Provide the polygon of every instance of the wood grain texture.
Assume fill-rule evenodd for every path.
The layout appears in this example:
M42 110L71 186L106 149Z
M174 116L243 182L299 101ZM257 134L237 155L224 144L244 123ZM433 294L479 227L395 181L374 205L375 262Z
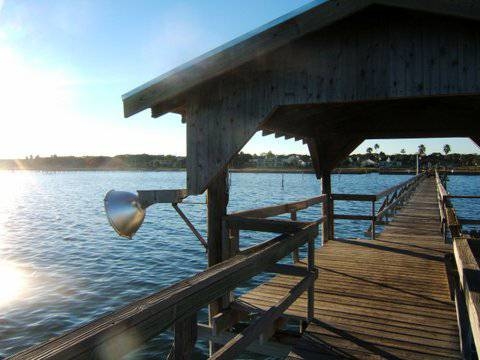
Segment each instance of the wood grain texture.
M445 359L460 358L459 342L455 306L451 299L443 256L452 252L452 246L444 243L439 226L439 211L434 177L421 182L406 205L374 240L332 240L315 252L316 269L320 272L315 284L314 319L307 328L302 340L295 345L289 357L293 359L383 358L390 359ZM266 309L281 297L293 282L288 275L279 275L239 298L239 302L251 308ZM308 297L304 294L284 314L294 318L305 318Z
M470 127L479 114L478 107L472 100L463 105L454 106L448 98L455 95L479 95L480 67L478 61L480 46L479 28L477 23L396 9L395 11L379 7L372 7L319 31L310 33L271 52L192 89L185 104L187 124L187 154L188 188L193 193L200 193L207 187L212 178L248 141L258 130L304 138L310 144L312 138L321 144L333 138L340 151L328 151L339 156L328 156L324 168L332 167L367 137L468 136L476 131ZM324 152L316 150L316 155L321 157Z

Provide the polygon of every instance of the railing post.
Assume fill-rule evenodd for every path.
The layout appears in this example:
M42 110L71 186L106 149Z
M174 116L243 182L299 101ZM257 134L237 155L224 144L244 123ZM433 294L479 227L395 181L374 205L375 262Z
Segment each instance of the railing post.
M314 319L314 291L315 285L314 287L315 280L314 280L308 290L307 313L307 321L310 322ZM316 271L315 266L315 239L311 238L308 242L308 257L307 268L310 273Z
M292 253L292 261L294 264L299 262L299 250L297 247ZM297 212L295 209L291 209L290 212L290 217L292 221L296 221L297 219Z
M372 201L372 215L371 232L371 239L374 240L376 240L375 239L376 233L375 235L376 229L376 218L375 205L375 201Z
M168 355L167 360L190 360L197 338L197 315L196 313L182 320L177 321L174 325L174 341L171 349Z
M228 202L229 198L227 181L228 177L228 169L224 169L214 178L207 190L207 216L208 260L208 266L210 267L219 263L226 259L222 258L227 254L227 249L224 248L227 241L228 233L223 220L226 215ZM209 323L211 324L212 318L219 313L222 309L228 305L229 299L229 294L226 294L210 304L209 305ZM210 354L215 352L217 347L214 343L210 342Z
M330 241L331 237L330 231L332 230L331 223L333 221L332 217L332 213L330 209L331 203L331 174L329 170L325 170L322 175L322 193L327 197L323 203L323 211L324 221L322 227L322 241L324 245L329 239Z

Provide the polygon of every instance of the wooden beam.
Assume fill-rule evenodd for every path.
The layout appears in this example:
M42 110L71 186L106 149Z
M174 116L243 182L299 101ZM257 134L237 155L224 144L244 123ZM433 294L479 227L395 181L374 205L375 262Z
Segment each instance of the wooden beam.
M227 182L228 176L228 171L225 167L213 180L207 190L207 220L208 226L207 230L208 234L208 266L210 267L220 263L228 258L222 258L229 256L229 252L224 251L224 248L230 248L228 243L229 241L227 230L224 226L223 218L226 215L228 202L228 186ZM213 302L209 304L209 320L211 326L213 317L229 306L230 295L226 293ZM214 346L211 342L210 347L211 354L215 351Z
M472 250L473 241L463 238L455 238L453 243L455 259L457 266L460 284L462 288L465 298L467 310L474 341L477 349L480 349L480 268L477 260Z
M322 227L322 235L323 245L327 242L332 238L333 222L333 216L331 196L331 174L329 170L324 169L322 175L322 193L326 199L323 203L323 216L325 220Z
M319 196L295 202L285 204L277 205L270 206L262 208L243 211L237 212L230 214L233 216L249 217L260 218L265 218L289 213L292 211L299 211L307 208L314 205L321 203L325 201L325 196Z
M260 318L253 322L241 333L236 336L218 351L209 358L211 360L230 359L234 359L243 351L247 348L247 346L255 340L275 322L282 314L301 294L305 292L315 279L315 275L311 273L296 285L272 307L263 314Z
M323 221L321 220L314 222L304 222L287 220L277 219L251 218L235 215L230 215L225 217L226 222L230 228L234 228L240 230L245 230L265 232L278 233L292 233L298 231L308 225L312 223L320 224Z
M347 201L362 201L367 202L376 201L376 197L375 195L365 194L349 194L344 193L340 194L332 194L332 199L334 200Z
M289 339L286 343L271 340L260 344L259 340L254 341L245 349L249 352L275 358L284 358L291 352L291 344L296 341L298 341L298 337L293 337L292 335L282 334L282 339ZM212 336L211 329L206 325L202 324L198 324L198 330L200 338L214 342L219 345L223 345L229 342L236 335L227 331L217 335Z
M186 318L178 321L174 324L174 341L170 352L167 358L169 360L190 360L197 338L197 315L196 313Z
M306 267L297 265L279 264L273 264L265 271L267 272L271 272L284 275L297 276L304 277L308 275L308 271Z
M238 309L234 309L230 308L231 309L226 309L212 318L212 323L211 328L213 336L217 336L226 330L227 330L239 322L248 319L249 315L248 313Z
M215 265L196 275L166 288L146 298L136 301L121 309L65 334L21 352L10 358L15 360L74 359L90 359L103 354L107 350L110 356L117 358L127 354L172 325L177 321L189 317L208 304L252 277L266 270L271 264L275 263L289 254L296 248L305 244L308 240L317 236L319 227L315 225L310 225L295 234L282 235L271 240L243 251L238 255L220 264Z

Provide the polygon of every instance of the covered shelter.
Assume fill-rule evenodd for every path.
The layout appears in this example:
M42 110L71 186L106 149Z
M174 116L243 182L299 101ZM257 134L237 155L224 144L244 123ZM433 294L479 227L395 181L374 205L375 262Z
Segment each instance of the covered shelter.
M480 295L478 291L478 247L465 238L454 241L455 259L451 260L453 247L440 234L440 224L445 238L448 226L453 237L460 236L458 222L437 172L435 178L422 174L374 195L331 194L331 170L366 138L469 137L480 147L480 2L472 0L331 0L313 2L201 56L123 95L124 114L128 117L149 108L155 118L170 112L181 114L187 129L187 194L208 193L208 269L71 332L19 354L14 359L81 358L102 354L103 349L123 355L132 349L123 339L148 340L173 325L175 333L170 359L189 359L199 330L206 329L211 341L211 359L231 359L259 339L255 347L265 350L264 340L272 337L282 316L304 294L302 316L322 345L328 337L348 346L350 357L327 353L325 358L384 358L460 358L469 358L473 338L480 349ZM317 177L322 180L322 195L311 199L227 215L228 194L227 171L229 163L257 131L303 141L308 145ZM279 279L280 296L272 284L264 285L271 293L271 305L242 332L226 339L220 337L246 314L233 307L232 290L248 279L267 271L298 278L290 289ZM375 237L375 222L395 213L410 197L411 201L400 215L400 226L393 226L375 243L364 241L328 241L334 236L333 219L371 220L372 242ZM347 326L368 322L355 303L363 301L374 320L360 329L369 336L359 340L343 330L333 335L333 327L320 326L318 315L337 320L332 314L341 297L348 297L340 318L345 321L346 309L351 309ZM372 203L372 215L334 215L333 200L368 201ZM239 247L239 230L277 232L278 237L243 251ZM322 203L322 218L312 222L297 221L297 211ZM327 286L344 285L330 302L335 305L325 310L314 293L334 291ZM197 326L197 312L209 303L209 325ZM447 333L442 341L433 336L427 344L424 336L439 328ZM315 243L320 223L325 247L316 252ZM319 358L318 348L312 347L306 354L287 358ZM444 271L447 256L458 270L456 276ZM391 325L396 341L386 344L384 335ZM307 258L300 265L298 248L307 245ZM315 258L327 265L322 270L326 280L319 278ZM289 254L293 255L293 265L277 264ZM358 275L372 276L374 266L376 279L364 281ZM270 218L289 213L291 221ZM376 338L382 338L382 346L371 345ZM428 318L427 312L437 311L436 319ZM386 199L376 213L375 202ZM264 302L265 292L259 287L262 293L255 298ZM402 317L400 325L394 324L396 315Z
M317 177L322 179L322 190L328 197L331 193L330 172L337 164L367 138L446 137L470 137L480 146L480 3L468 0L334 0L313 2L236 39L134 89L123 96L124 112L127 117L149 108L155 118L169 112L181 114L187 128L187 188L189 194L199 194L209 190L209 242L218 250L210 252L212 264L221 260L221 216L225 215L228 199L226 195L226 169L230 161L257 131L302 140L308 144ZM323 227L324 240L330 237L332 219L328 218ZM324 205L324 214L331 213L328 200Z

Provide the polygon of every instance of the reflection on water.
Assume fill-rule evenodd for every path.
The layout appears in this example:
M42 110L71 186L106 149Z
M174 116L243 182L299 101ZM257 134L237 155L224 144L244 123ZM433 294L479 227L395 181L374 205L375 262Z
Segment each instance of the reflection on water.
M168 203L151 207L143 225L133 240L119 238L109 225L103 210L103 198L110 189L133 191L138 189L181 188L185 187L185 172L75 172L53 173L29 172L0 172L0 341L0 356L6 356L69 330L136 299L140 298L204 269L206 265L205 251ZM298 200L320 194L320 185L314 175L286 174L282 190L282 174L240 174L234 173L231 180L229 212ZM337 175L333 177L334 192L374 193L405 180L405 176L381 176L374 174L360 175ZM170 335L164 334L153 340L142 350L131 357L160 358L168 351ZM335 224L337 236L362 237L369 223L357 221L340 221ZM206 233L206 205L181 205L183 210L202 234ZM369 203L336 202L336 211L354 213L370 212ZM269 235L245 232L240 240L243 247L268 239ZM299 213L299 220L312 220L319 217L321 207L315 206ZM203 197L190 201L201 202ZM253 285L257 279L246 284Z
M15 264L7 262L0 262L0 309L5 305L14 300L20 298L24 291L26 291L28 285L27 281L26 276L22 270Z

